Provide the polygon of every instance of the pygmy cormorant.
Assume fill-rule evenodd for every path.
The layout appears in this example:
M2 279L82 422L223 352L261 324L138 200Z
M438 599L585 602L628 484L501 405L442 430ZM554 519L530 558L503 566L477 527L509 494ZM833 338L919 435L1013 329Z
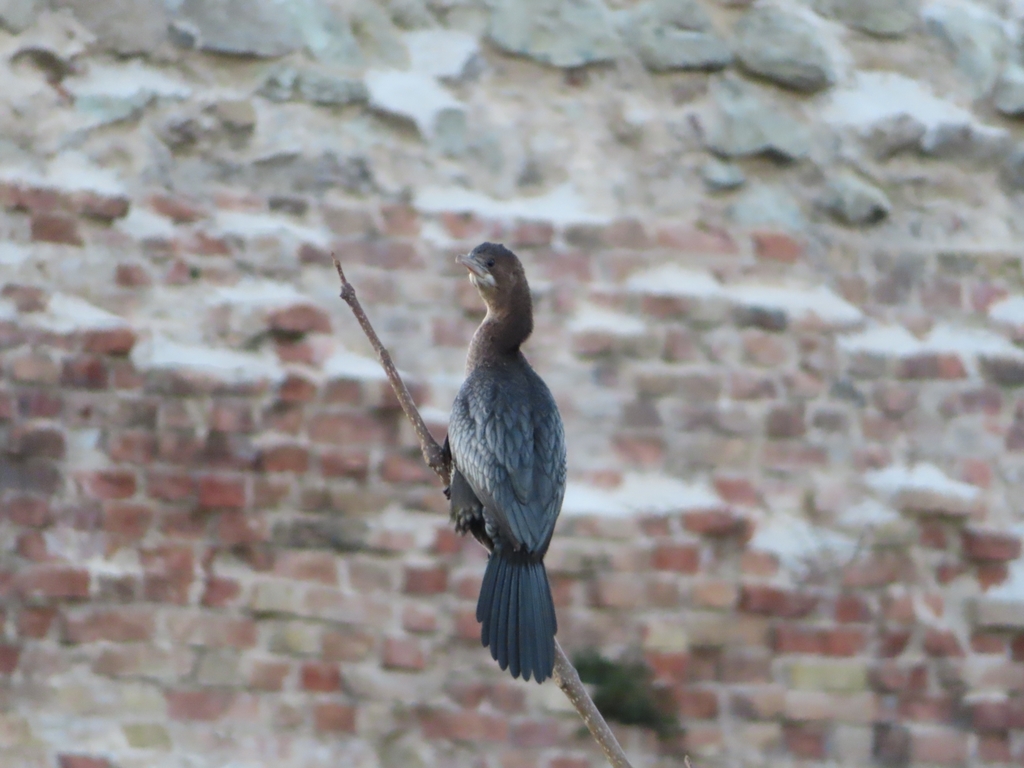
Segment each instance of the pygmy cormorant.
M451 515L459 534L469 532L490 550L475 615L482 625L481 639L499 665L514 676L541 682L552 675L557 624L551 592L543 562L563 500L566 477L566 453L562 420L549 389L523 356L521 346L533 331L532 300L523 267L517 256L501 244L484 243L456 260L467 268L488 309L469 347L465 380L453 404L445 447L453 462L450 491Z

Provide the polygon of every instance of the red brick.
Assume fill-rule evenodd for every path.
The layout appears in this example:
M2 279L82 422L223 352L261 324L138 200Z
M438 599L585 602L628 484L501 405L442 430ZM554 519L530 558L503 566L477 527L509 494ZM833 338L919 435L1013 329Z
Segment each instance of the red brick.
M272 313L268 319L268 325L272 330L291 334L314 333L331 333L330 317L327 312L316 306L305 304L298 304Z
M976 569L976 577L980 587L984 591L994 586L997 586L1005 582L1009 575L1009 568L1007 562L988 562L979 564Z
M321 651L323 659L340 662L355 662L367 659L374 648L376 637L364 629L353 627L348 627L343 629L333 629L325 630L322 636L321 643L322 647Z
M235 693L227 691L208 689L201 690L169 690L164 692L168 707L168 716L173 720L196 721L214 721L220 719L228 710L234 701Z
M773 646L776 653L781 654L795 653L802 654L819 654L824 652L824 631L813 628L790 625L782 625L775 627L773 635Z
M341 689L341 674L338 665L326 662L317 662L311 661L303 664L300 670L300 685L303 690L314 692L333 692Z
M342 449L337 451L331 450L321 451L320 456L321 471L325 477L345 477L360 480L366 479L369 469L369 455L366 451L357 449Z
M870 621L872 617L872 611L865 598L857 594L845 593L836 598L834 617L836 621L844 623L857 623Z
M963 530L961 534L961 543L964 556L974 561L1007 561L1017 559L1021 553L1021 539L1016 535L1008 532L984 530L970 527Z
M658 228L655 235L656 242L660 246L700 255L736 255L739 251L734 239L724 230L715 227L670 224Z
M56 384L60 377L60 370L57 365L48 355L40 353L30 353L16 356L10 361L8 370L11 377L15 382L30 384Z
M593 768L590 759L586 757L571 757L562 756L552 758L546 768Z
M428 739L441 739L459 741L505 743L508 737L508 724L504 717L495 716L472 710L456 710L437 707L422 707L419 713L420 726L424 737Z
M938 379L943 380L962 379L966 377L966 370L962 361L958 354L952 353L922 353L909 357L901 358L897 365L897 377L904 379L918 380L927 379Z
M1024 633L1015 635L1011 642L1011 653L1013 661L1024 661Z
M279 387L278 396L282 402L293 403L303 403L312 401L318 392L316 383L302 375L292 372L286 378Z
M101 757L91 756L80 754L65 754L57 755L57 764L58 768L117 768L108 759Z
M18 614L17 627L17 633L20 638L27 638L40 639L46 637L49 631L57 612L55 608L49 607L22 607Z
M202 605L210 607L222 607L233 604L241 594L241 586L236 580L223 577L211 576L207 578L201 601Z
M17 496L9 496L0 503L0 517L4 518L17 526L36 527L44 527L50 524L53 518L47 499L41 497L28 495L19 495Z
M979 761L987 763L1010 763L1012 759L1009 734L1003 733L987 733L978 735L977 754Z
M1010 726L1010 709L1007 700L990 700L986 701L977 701L970 705L970 714L972 727L978 731L1006 731Z
M331 445L357 446L384 445L393 442L393 430L379 419L364 413L329 413L312 413L307 420L307 429L310 439L316 442Z
M240 509L245 507L246 502L245 479L238 477L232 477L220 475L204 475L199 480L199 503L201 507L208 509L219 508Z
M756 506L760 504L760 495L756 488L748 479L737 477L725 477L719 476L714 478L714 487L717 492L726 502L743 506Z
M419 640L409 637L390 637L385 639L382 655L382 663L385 668L392 669L414 671L422 671L426 665L426 658Z
M110 369L102 357L88 356L79 356L66 359L62 363L61 382L66 387L94 390L106 389L110 381Z
M824 760L827 753L827 728L823 724L813 723L791 723L784 725L783 731L784 743L790 754L797 758L813 760Z
M46 242L78 246L84 245L84 241L78 229L78 222L74 217L61 213L37 213L31 216L31 239L36 242Z
M175 224L191 223L208 216L205 209L199 202L181 196L166 194L154 194L148 198L147 202L152 209L159 214L171 219Z
M407 594L424 595L439 594L445 592L448 587L448 571L446 565L440 564L429 566L406 566L404 576L404 584L403 591Z
M944 657L964 657L964 651L955 633L950 630L941 630L929 628L925 633L923 645L925 651L929 656Z
M282 444L262 449L259 454L257 466L262 472L276 472L303 473L307 471L309 463L309 455L307 450L299 445Z
M717 718L719 712L718 695L716 691L702 688L688 687L678 687L674 692L674 697L680 716L687 720L695 719L706 720Z
M408 204L398 203L382 205L380 210L384 228L384 234L394 237L418 237L420 230L420 225L418 213L414 207Z
M655 680L676 683L684 682L687 678L690 665L690 655L684 652L670 652L648 651L644 653L644 660L650 669Z
M105 502L103 509L103 530L115 537L118 542L135 541L142 538L148 530L153 518L153 513L151 509L144 505L127 502Z
M143 288L152 285L152 277L146 268L139 264L121 263L116 266L115 273L115 282L118 286L126 288Z
M190 473L171 470L153 470L148 473L146 477L147 492L150 497L161 501L176 502L188 500L196 494L196 483Z
M18 572L14 580L15 589L23 598L85 598L89 597L90 575L86 569L67 566L47 566L29 567Z
M1009 649L1009 642L1008 638L1000 634L981 631L975 631L971 637L971 650L976 653L1005 655Z
M334 552L281 550L276 553L273 571L276 575L292 579L317 582L333 586L337 586L338 580L337 562Z
M14 673L18 666L22 649L18 646L0 642L0 675L8 676Z
M420 633L428 633L436 631L438 625L436 612L423 605L409 604L403 609L402 616L402 625L405 630L409 632Z
M83 486L90 497L99 500L112 500L129 498L135 494L137 485L135 473L131 470L117 469L109 469L84 473L80 476Z
M403 484L423 484L435 482L435 474L424 463L418 452L414 457L401 453L392 453L385 456L380 469L381 479L388 483Z
M549 222L539 221L527 221L521 220L516 222L510 235L511 247L538 247L550 245L554 234L553 226Z
M108 455L113 462L145 465L152 462L156 455L157 449L157 439L154 433L142 430L128 430L115 433L109 436Z
M136 335L134 331L126 327L87 331L83 335L83 350L88 353L104 355L125 355L130 352L136 341Z
M63 642L77 644L101 641L118 642L131 642L151 640L155 629L153 613L132 608L114 609L91 609L63 616L62 629L61 633Z
M481 625L477 620L475 614L475 608L463 608L456 611L454 615L454 628L456 637L462 640L471 642L480 643L481 635Z
M745 585L741 588L740 599L740 610L745 612L776 616L784 618L799 618L807 615L815 609L818 603L818 598L810 594L792 591L766 585Z
M354 733L356 726L356 707L338 703L328 702L316 704L313 713L314 726L317 732L346 733Z
M755 253L758 258L790 264L795 263L803 257L805 247L803 243L790 235L782 232L758 231L751 234L752 241Z
M912 730L911 756L914 763L945 765L961 765L966 764L968 757L968 737L967 733L949 728L928 728Z
M665 570L693 574L698 572L700 565L700 549L697 545L665 543L657 545L652 554L652 567L657 570Z
M283 690L284 681L290 671L290 665L285 662L259 660L252 663L247 677L248 687L258 691L269 691L274 692Z
M747 519L728 510L705 510L686 513L683 517L683 525L686 530L700 535L715 536L730 536L743 534L747 528Z
M188 602L190 589L195 578L194 557L191 545L167 543L165 544L140 550L140 562L144 570L143 589L145 599L158 602L168 602L182 605Z
M559 745L561 741L561 733L558 723L551 719L521 719L513 722L509 738L509 742L513 747L521 749L538 749L554 747Z
M874 666L869 675L872 687L876 690L885 693L900 693L904 694L925 692L928 686L928 668L924 663L909 664L893 661L883 661Z

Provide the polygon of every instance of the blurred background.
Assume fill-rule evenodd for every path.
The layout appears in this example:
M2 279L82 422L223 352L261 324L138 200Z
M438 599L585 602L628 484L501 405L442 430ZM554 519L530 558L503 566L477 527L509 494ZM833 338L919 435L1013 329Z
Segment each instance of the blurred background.
M708 766L962 766L1024 762L1024 398L1024 247L1024 73L1018 0L809 0L805 3L678 0L0 0L0 765L16 768L430 768L594 768L605 765L558 688L512 680L480 645L474 612L485 553L450 530L445 502L361 332L337 294L336 253L439 439L483 305L453 258L485 240L504 242L523 258L535 294L536 330L526 354L552 388L567 424L570 484L548 561L563 647L576 658L637 766Z

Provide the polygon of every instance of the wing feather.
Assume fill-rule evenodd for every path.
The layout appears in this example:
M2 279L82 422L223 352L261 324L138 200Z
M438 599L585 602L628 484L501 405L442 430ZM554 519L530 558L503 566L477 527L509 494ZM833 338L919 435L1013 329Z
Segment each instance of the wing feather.
M463 386L453 405L449 428L449 437L454 461L497 526L517 546L525 546L530 552L542 549L550 538L564 495L566 464L563 426L550 391L532 369L525 367L520 371L498 373L493 370L473 372Z

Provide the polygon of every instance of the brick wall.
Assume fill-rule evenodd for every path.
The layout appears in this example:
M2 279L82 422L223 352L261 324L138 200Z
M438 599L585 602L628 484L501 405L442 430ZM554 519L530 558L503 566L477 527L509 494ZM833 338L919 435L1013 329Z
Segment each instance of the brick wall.
M159 195L89 197L8 180L0 189L7 240L25 257L11 265L0 302L0 515L1 673L0 764L70 768L157 766L485 766L489 768L580 768L604 764L556 688L512 681L479 645L474 609L485 558L478 546L451 533L442 497L345 307L338 300L328 251L336 250L440 436L480 307L451 254L489 237L520 251L537 292L537 329L529 355L555 391L568 425L572 485L548 560L564 647L643 655L678 708L686 733L670 746L638 729L619 729L638 765L677 764L679 748L701 765L974 765L1024 762L1024 576L1020 569L1021 404L1015 388L1024 382L1010 297L1021 292L1021 253L905 251L836 234L804 241L776 231L730 231L687 222L620 222L586 225L486 221L458 212L423 217L409 206L310 201L288 207L226 190L206 201ZM251 236L236 222L263 223Z

